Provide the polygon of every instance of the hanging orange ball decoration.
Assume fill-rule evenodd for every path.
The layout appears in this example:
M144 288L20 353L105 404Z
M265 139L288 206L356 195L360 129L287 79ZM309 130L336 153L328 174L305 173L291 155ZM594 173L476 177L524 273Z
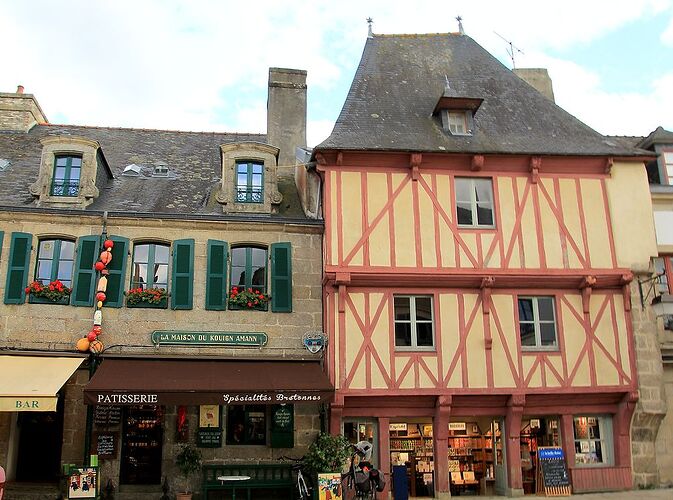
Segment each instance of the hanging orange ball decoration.
M90 342L87 337L82 337L84 338L81 338L77 341L76 346L77 350L81 352L85 352L89 350L90 346Z
M99 340L95 340L89 344L89 351L95 354L99 354L103 351L104 347L103 343Z

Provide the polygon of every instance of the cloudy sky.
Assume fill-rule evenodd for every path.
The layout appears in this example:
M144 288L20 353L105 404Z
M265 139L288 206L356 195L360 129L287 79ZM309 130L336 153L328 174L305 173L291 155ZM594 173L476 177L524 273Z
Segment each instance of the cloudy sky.
M673 131L673 0L566 0L562 2L529 1L375 0L212 1L200 0L0 0L0 31L3 35L3 50L0 56L0 92L13 92L19 83L36 96L51 123L212 131L264 132L268 66L306 69L308 73L308 145L316 145L329 134L345 98L367 36L366 17L374 18L374 33L424 33L457 31L456 15L462 15L465 32L510 68L508 45L500 36L514 44L516 67L548 67L558 104L603 134L646 135L660 125Z

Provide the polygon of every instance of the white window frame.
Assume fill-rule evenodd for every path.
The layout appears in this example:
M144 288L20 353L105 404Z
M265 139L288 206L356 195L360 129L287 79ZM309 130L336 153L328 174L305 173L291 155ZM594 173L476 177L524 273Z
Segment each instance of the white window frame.
M393 328L393 339L396 351L429 351L434 352L436 349L434 321L434 297L431 295L423 295L395 294L393 297L393 319L394 323ZM396 342L395 327L398 323L411 324L411 346L398 346ZM402 320L396 320L394 298L409 298L410 317L410 321ZM432 334L432 346L418 346L417 323L431 324ZM430 298L430 309L431 319L417 321L416 316L416 298Z
M496 227L495 210L495 204L493 186L493 179L489 177L455 177L454 182L454 193L456 209L455 214L458 227L463 228L488 229L493 229ZM491 212L492 224L480 224L478 221L478 215L477 211L478 203L476 197L475 180L486 180L490 182L491 204ZM458 223L458 203L460 202L465 203L469 201L472 215L472 224ZM458 200L457 194L458 192L457 183L464 180L470 182L470 200Z
M575 463L576 467L587 468L608 467L614 465L614 443L613 438L612 415L573 415L573 424L575 420L579 418L595 419L598 424L601 436L600 438L578 438L575 434L574 424L573 427L573 437L574 447L576 443L587 442L590 450L591 442L600 442L603 458L603 462L589 463L578 462L577 453L575 449Z
M556 302L554 296L540 295L541 296L528 295L517 296L517 315L519 308L519 300L524 299L528 299L532 300L533 308L533 321L523 320L519 317L518 320L518 331L520 342L521 339L520 324L533 324L535 332L535 346L521 345L522 350L529 351L559 351L559 343L558 328L556 310ZM542 345L541 340L541 331L540 324L554 324L555 342L553 345ZM539 299L551 299L552 303L553 320L541 320L539 316L539 308L538 303Z
M452 135L471 135L468 127L468 122L467 115L465 111L455 111L447 110L448 127L449 131ZM460 127L463 130L459 130Z
M669 185L673 185L673 150L663 150L661 156L664 166L664 168Z

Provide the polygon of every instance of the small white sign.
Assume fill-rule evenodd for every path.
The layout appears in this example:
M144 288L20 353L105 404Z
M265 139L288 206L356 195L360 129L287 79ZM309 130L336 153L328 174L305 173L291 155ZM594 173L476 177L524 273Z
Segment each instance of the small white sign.
M449 430L453 431L462 430L466 430L466 426L465 422L450 422L449 425Z
M389 425L389 430L392 431L407 431L407 424L405 423L392 423L390 424Z
M540 420L538 419L531 419L530 422L530 427L533 428L539 428L540 426Z

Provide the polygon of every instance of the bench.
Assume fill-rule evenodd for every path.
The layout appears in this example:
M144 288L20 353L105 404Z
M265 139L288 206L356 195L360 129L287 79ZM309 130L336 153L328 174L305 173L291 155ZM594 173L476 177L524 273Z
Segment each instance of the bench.
M266 493L265 497L272 498L291 498L295 486L291 464L227 464L225 465L206 465L202 466L203 480L202 485L203 499L206 500L224 497L217 494L217 492L236 492L236 498L252 500L253 490L263 490L263 492L256 492L255 497L259 494ZM229 482L217 480L221 476L249 476L250 480Z

